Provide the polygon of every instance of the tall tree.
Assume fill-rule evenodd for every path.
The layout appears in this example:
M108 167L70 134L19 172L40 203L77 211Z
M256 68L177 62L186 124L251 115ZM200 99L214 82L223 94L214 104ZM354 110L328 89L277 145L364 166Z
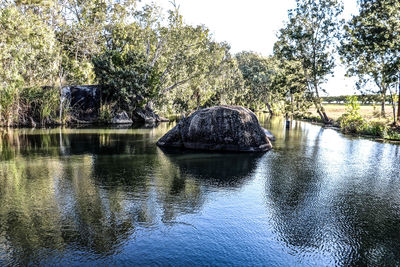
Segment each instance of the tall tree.
M30 9L23 12L15 6L10 6L0 10L0 106L0 119L10 124L18 120L18 116L21 108L20 103L20 97L22 89L28 87L37 87L54 84L55 76L58 60L58 49L54 33L51 28L47 25L35 14Z
M395 86L400 68L400 2L397 0L362 0L360 3L360 13L352 18L345 26L345 30L340 51L343 61L348 65L348 74L358 76L360 80L360 85L365 85L370 79L374 82L378 88L378 92L381 96L381 115L385 117L385 99L389 88Z
M285 101L285 113L293 115L295 112L302 113L305 111L307 111L312 104L312 97L310 97L310 93L307 87L307 81L304 76L301 62L294 60L275 60L273 65L274 69L274 73L271 78L271 89L274 93L274 100L280 98Z
M212 39L208 29L203 26L193 26L185 24L176 5L169 13L168 19L164 17L156 5L146 5L143 9L135 13L134 20L121 20L111 23L107 26L106 43L106 51L95 60L95 69L98 80L114 90L112 99L131 99L123 103L132 103L140 99L141 104L146 104L151 107L154 105L159 108L163 106L175 106L183 112L201 107L211 98L215 96L218 88L222 86L222 73L227 74L226 69L230 61L229 47L225 44L216 42ZM125 86L108 86L112 83L121 84ZM138 58L137 62L129 59L133 57ZM131 104L124 104L124 109ZM130 88L126 90L122 88Z
M313 101L319 115L324 122L329 123L330 121L322 105L320 95L321 85L326 79L327 75L332 74L335 63L334 55L336 46L335 40L338 36L340 23L339 16L343 9L343 3L339 0L296 0L297 6L294 10L289 10L289 20L285 27L279 33L279 38L274 47L275 54L280 58L288 60L295 60L301 62L304 75L307 87L312 96Z
M262 57L261 55L251 52L242 52L236 55L237 61L245 83L245 86L249 89L247 96L248 103L255 105L253 108L257 105L261 103L267 106L269 112L272 116L274 114L271 106L272 94L275 93L271 91L272 87L271 86L272 76L274 73L274 64L276 63L273 58Z

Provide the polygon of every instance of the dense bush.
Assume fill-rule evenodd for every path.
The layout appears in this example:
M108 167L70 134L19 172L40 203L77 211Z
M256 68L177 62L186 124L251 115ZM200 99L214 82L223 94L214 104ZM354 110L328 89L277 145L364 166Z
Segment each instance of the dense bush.
M60 102L59 91L57 88L49 87L34 87L30 88L24 88L21 93L20 98L20 107L25 111L20 112L19 123L28 124L32 123L32 119L36 123L43 125L48 124L52 124L56 123Z
M116 51L108 51L93 59L93 63L96 76L103 88L102 92L105 102L117 102L119 108L129 111L131 111L138 105L143 105L148 99L152 99L156 93L156 85L155 81L158 77L156 70L148 64L144 55L131 51L124 53Z
M365 121L362 126L362 128L360 132L362 134L374 136L378 136L384 138L387 136L388 130L389 127L384 123L382 122L377 122L371 121L369 122Z
M29 116L36 116L42 120L46 120L52 111L49 109L53 100L52 97L41 91L41 86L52 84L56 76L58 57L58 48L54 31L33 12L29 10L22 11L13 5L0 9L0 120L0 124L12 125L24 122L24 117ZM26 106L31 106L34 110L41 114L22 113L32 110ZM46 104L38 111L37 106L39 102Z
M388 128L389 128L385 122L377 121L367 121L361 116L359 112L360 106L356 96L348 96L346 99L346 111L339 119L341 129L345 133L354 133L382 137L386 137L388 132Z
M358 102L357 96L350 96L346 97L346 112L338 119L340 123L341 130L345 133L357 133L361 131L363 129L364 125L364 120L359 112L360 106Z

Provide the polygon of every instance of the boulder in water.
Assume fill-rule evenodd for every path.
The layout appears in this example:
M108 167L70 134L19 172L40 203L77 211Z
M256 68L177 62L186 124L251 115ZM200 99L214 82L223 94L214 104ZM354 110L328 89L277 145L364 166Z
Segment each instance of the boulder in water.
M116 114L115 114L111 121L112 124L132 124L133 122L129 117L125 110L121 112Z
M250 152L264 152L270 150L272 146L263 128L261 127L255 114L246 108L237 106L217 106L196 111L188 117L183 119L157 142L157 145L161 147L173 147L202 150L225 151Z
M151 108L146 106L145 108L141 108L139 107L134 110L133 114L133 118L135 121L148 123L149 124L153 124L159 122L166 122L169 120L168 119L161 117L157 114Z

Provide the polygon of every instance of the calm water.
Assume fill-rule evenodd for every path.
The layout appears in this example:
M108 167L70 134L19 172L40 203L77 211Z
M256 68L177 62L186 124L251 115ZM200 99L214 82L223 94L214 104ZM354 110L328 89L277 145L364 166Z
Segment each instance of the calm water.
M162 151L154 144L173 124L163 124L154 129L104 129L0 130L0 265L168 265L180 266L195 265L242 265L297 266L400 265L400 146L344 136L334 130L302 122L293 122L291 131L285 131L282 119L263 122L277 137L273 150L265 154L215 154L169 151Z

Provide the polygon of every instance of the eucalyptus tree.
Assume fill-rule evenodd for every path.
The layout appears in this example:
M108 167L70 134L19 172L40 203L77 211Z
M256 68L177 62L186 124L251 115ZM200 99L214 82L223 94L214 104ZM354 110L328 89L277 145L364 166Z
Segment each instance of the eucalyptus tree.
M362 0L360 3L360 13L352 18L344 27L345 30L340 51L343 61L348 65L348 75L359 76L361 86L370 80L375 83L381 96L381 115L385 117L385 98L388 91L391 87L395 86L400 69L400 2L396 0Z
M193 26L185 24L176 6L168 12L168 17L164 17L156 5L147 5L141 10L135 13L134 20L122 20L107 25L106 44L106 49L95 61L95 71L100 82L110 88L110 84L121 84L122 80L129 80L121 87L114 86L113 94L119 95L117 99L127 99L126 95L121 98L127 91L131 100L127 102L123 106L134 104L153 106L159 108L175 106L182 111L192 110L204 105L210 98L214 96L222 73L227 64L229 56L229 50L225 44L213 41L208 29L203 26ZM137 61L128 59L133 55L137 56ZM118 53L122 55L118 60L114 60ZM123 74L122 69L129 71ZM103 76L107 73L108 77Z
M242 73L239 68L239 64L235 56L232 56L227 46L225 51L226 55L224 61L221 63L219 71L215 77L214 81L215 93L213 97L208 101L208 106L223 104L230 105L248 105L248 98L247 100L248 89L246 88Z
M167 29L163 29L161 37L164 43L163 48L159 55L158 65L161 71L159 96L161 100L167 98L172 94L175 94L174 90L180 88L180 90L185 89L185 95L192 100L194 105L189 108L197 108L203 105L207 99L212 95L213 79L218 76L228 55L226 44L215 42L212 38L208 29L204 26L191 26L184 23L178 9L170 10L168 21L169 19L169 24Z
M62 48L60 52L62 57L62 61L60 67L60 77L66 84L91 84L94 80L93 66L91 61L94 56L104 50L104 28L107 22L108 14L112 7L111 1L85 0L80 1L72 0L60 0L58 3L60 11L60 15L58 21L55 31Z
M47 25L35 14L30 10L21 11L18 7L11 5L0 10L0 113L0 121L10 124L17 121L22 108L20 98L22 90L27 87L39 87L54 84L58 60L58 48L54 32L51 28Z
M272 91L275 92L274 99L282 99L285 103L284 110L286 114L302 113L305 111L307 111L312 104L312 96L309 91L307 87L307 81L304 75L302 70L302 66L301 62L294 60L280 60L276 59L274 65L274 73L271 78L270 86Z
M238 65L243 77L245 86L248 90L247 99L248 103L252 103L254 108L260 104L267 106L269 112L272 116L274 114L271 107L272 97L276 92L272 91L271 83L272 77L276 70L274 66L275 64L274 58L270 57L264 57L258 54L251 52L241 52L236 55Z
M229 52L230 47L225 43L220 43L214 42L208 39L203 50L201 57L197 62L198 66L193 66L196 71L192 72L193 78L185 83L178 86L168 94L169 98L173 99L174 106L183 113L203 107L220 104L236 104L244 95L243 79L235 58Z
M340 21L339 16L343 10L343 3L339 0L296 0L297 6L294 10L289 10L288 15L289 20L284 28L280 30L278 40L274 46L274 51L275 55L282 59L300 61L308 90L311 93L313 102L321 119L328 124L330 121L322 105L320 95L321 89L321 84L326 81L326 77L334 72L335 60L334 56L336 45L335 41L339 34Z

